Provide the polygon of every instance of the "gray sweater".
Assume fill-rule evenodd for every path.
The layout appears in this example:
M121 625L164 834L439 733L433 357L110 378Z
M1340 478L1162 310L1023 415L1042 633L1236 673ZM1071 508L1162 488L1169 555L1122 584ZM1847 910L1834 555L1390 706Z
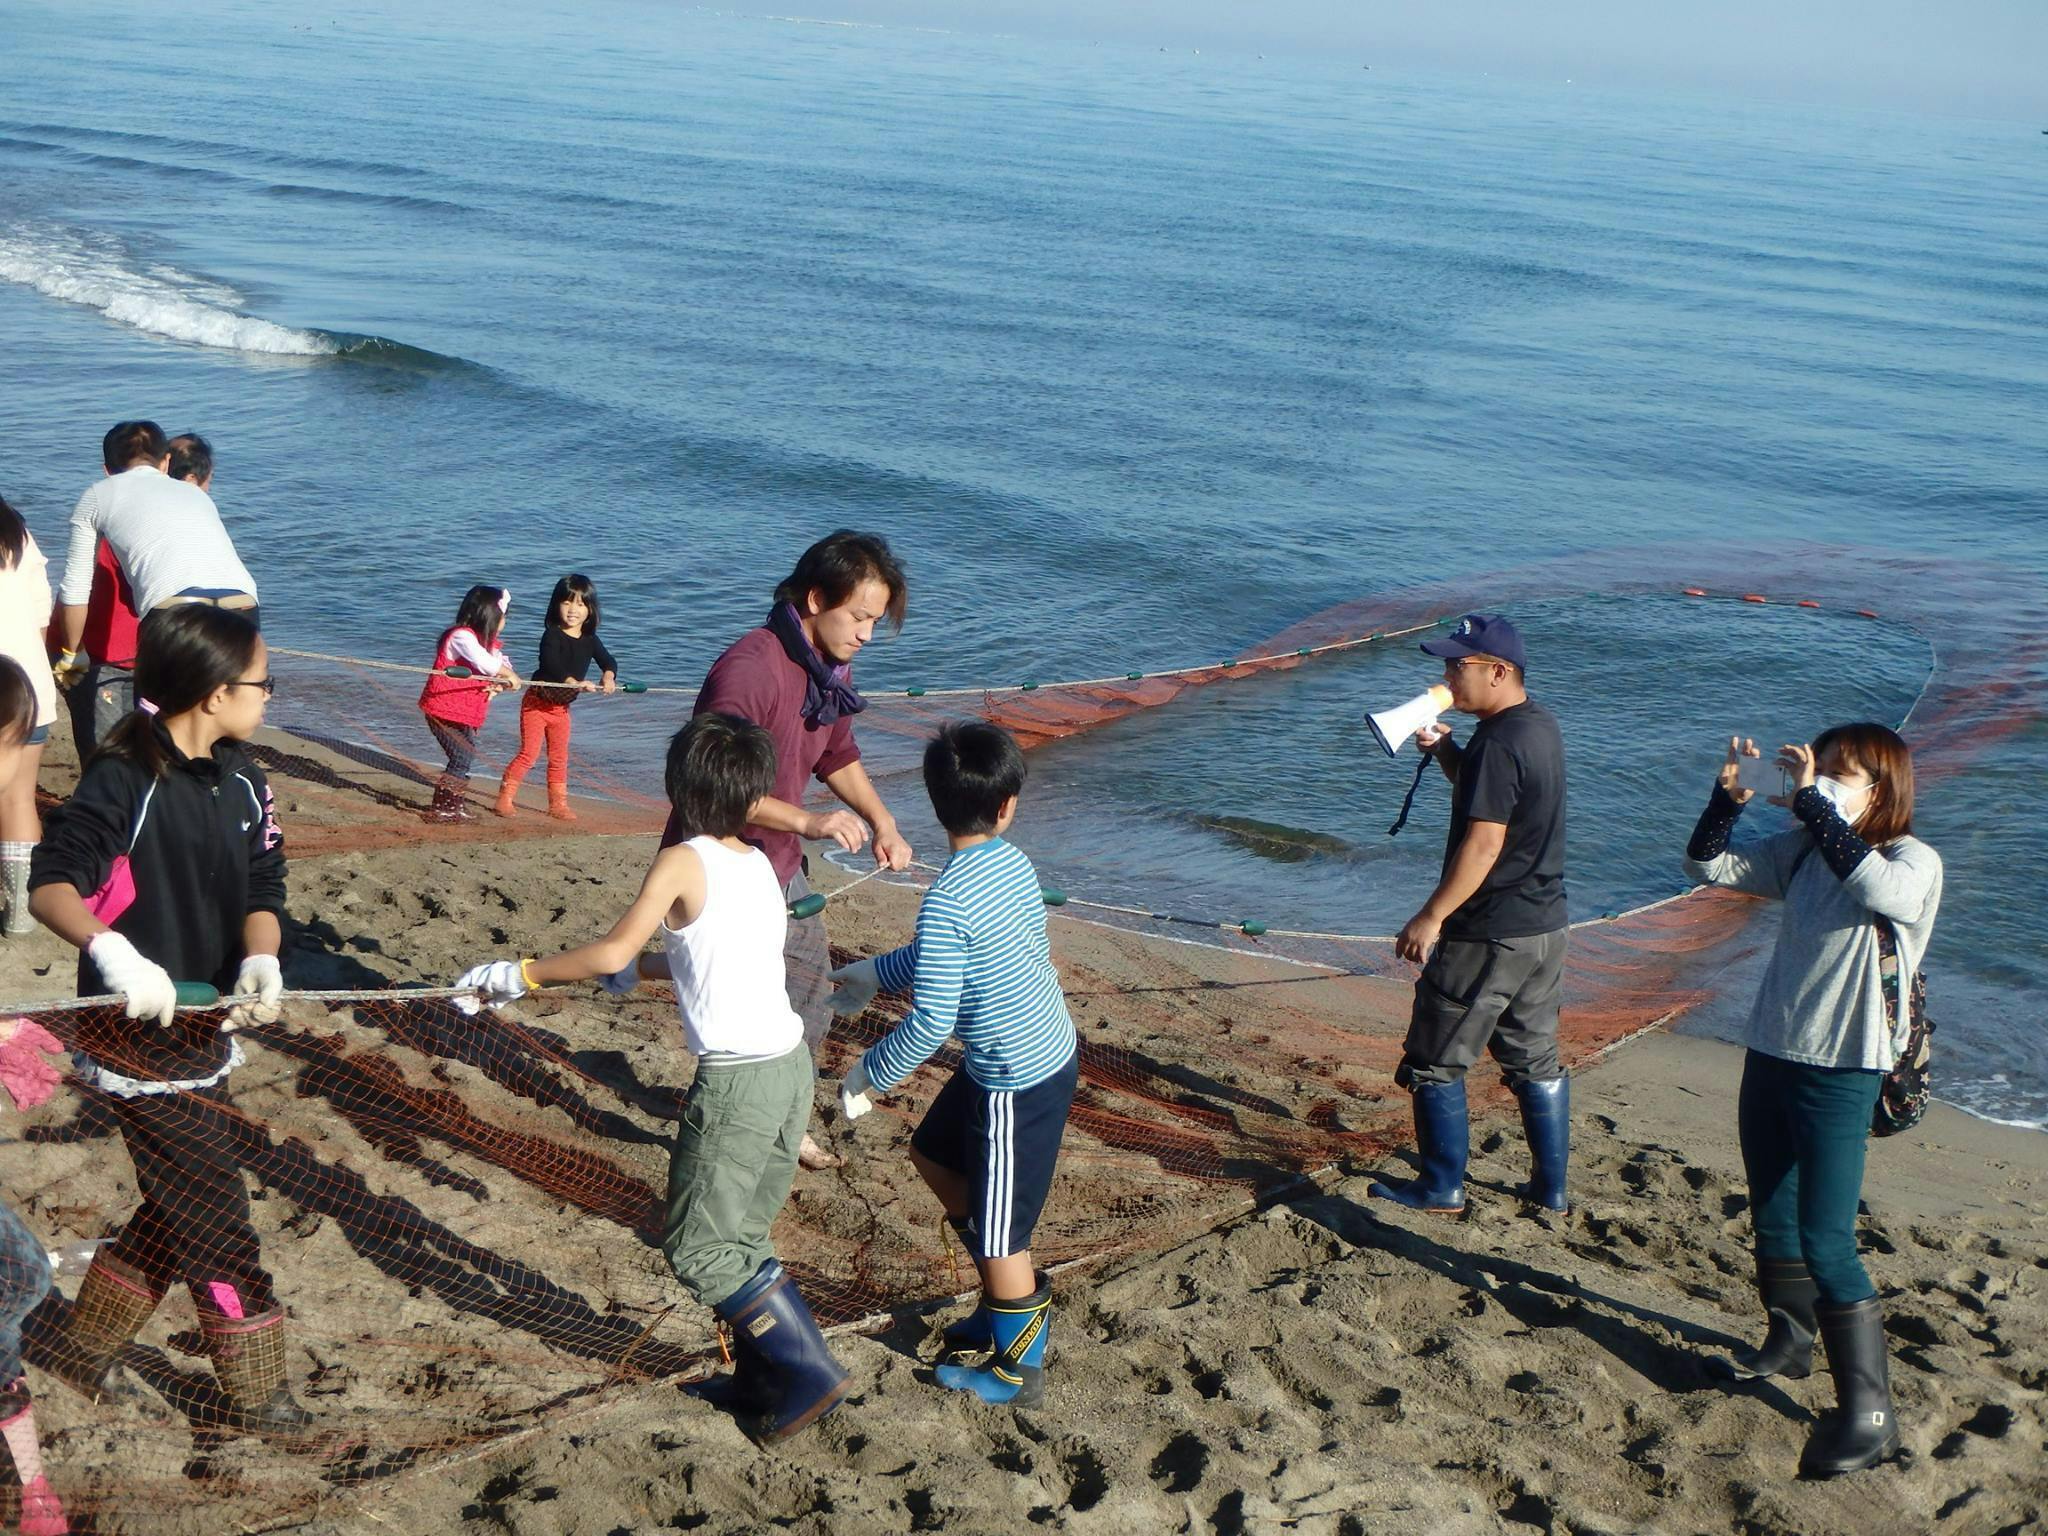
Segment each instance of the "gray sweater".
M1785 903L1777 944L1747 1020L1746 1045L1764 1054L1809 1065L1890 1071L1903 1045L1887 1029L1875 916L1889 919L1897 936L1899 973L1908 980L1922 964L1940 900L1943 878L1942 861L1932 848L1910 835L1869 849L1846 876L1838 876L1806 824L1704 858L1686 858L1685 869L1696 880Z

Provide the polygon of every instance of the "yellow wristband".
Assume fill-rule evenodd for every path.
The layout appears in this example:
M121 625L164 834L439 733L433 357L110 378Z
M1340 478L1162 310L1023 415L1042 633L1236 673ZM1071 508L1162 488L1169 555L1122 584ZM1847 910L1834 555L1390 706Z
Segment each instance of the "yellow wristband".
M521 958L519 972L522 982L530 992L544 989L544 984L540 983L532 976L530 968L533 963L532 958Z

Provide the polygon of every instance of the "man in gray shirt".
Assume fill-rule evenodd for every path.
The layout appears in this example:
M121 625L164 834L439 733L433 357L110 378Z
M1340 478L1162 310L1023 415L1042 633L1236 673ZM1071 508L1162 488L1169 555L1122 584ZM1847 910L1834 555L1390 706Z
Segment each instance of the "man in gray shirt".
M109 435L106 463L127 466L86 488L72 514L70 542L58 593L63 649L75 653L83 637L98 540L104 537L130 581L137 615L144 618L155 608L195 600L253 612L257 605L257 585L239 558L211 497L196 485L168 477L170 443L154 421L121 422Z

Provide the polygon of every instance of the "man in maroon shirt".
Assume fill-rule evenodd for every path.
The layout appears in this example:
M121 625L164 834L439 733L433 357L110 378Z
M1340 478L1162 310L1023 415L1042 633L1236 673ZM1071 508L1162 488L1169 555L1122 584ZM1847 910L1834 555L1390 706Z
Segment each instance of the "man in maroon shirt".
M852 729L852 716L867 706L850 682L851 662L883 619L899 630L907 604L906 578L884 539L842 528L810 547L777 590L768 622L738 639L713 663L692 713L714 711L738 716L768 729L776 748L777 774L772 794L753 805L745 837L767 854L790 902L809 893L801 840L831 840L852 852L872 838L876 863L897 871L908 867L913 853L868 777ZM822 916L789 921L784 953L789 991L814 1060L831 1022L828 948ZM848 808L812 812L803 807L806 785L815 777ZM806 1135L800 1159L807 1168L831 1167L838 1161ZM672 815L662 846L682 840Z

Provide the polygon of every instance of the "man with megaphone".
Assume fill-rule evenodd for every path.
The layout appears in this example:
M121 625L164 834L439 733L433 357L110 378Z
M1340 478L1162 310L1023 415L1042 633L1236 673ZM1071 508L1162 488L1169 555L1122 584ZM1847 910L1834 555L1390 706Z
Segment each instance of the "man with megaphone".
M1558 1018L1568 933L1564 882L1566 779L1562 735L1552 713L1526 696L1524 644L1512 624L1500 616L1471 614L1448 635L1423 642L1421 650L1443 660L1449 708L1475 716L1479 723L1462 749L1434 720L1415 731L1417 746L1434 757L1452 786L1452 813L1441 879L1429 899L1398 935L1395 948L1403 958L1422 963L1397 1082L1411 1092L1421 1168L1417 1179L1373 1183L1368 1194L1422 1210L1462 1213L1469 1130L1464 1074L1484 1050L1491 1051L1519 1102L1534 1166L1525 1197L1548 1210L1567 1210L1568 1086L1558 1055Z

